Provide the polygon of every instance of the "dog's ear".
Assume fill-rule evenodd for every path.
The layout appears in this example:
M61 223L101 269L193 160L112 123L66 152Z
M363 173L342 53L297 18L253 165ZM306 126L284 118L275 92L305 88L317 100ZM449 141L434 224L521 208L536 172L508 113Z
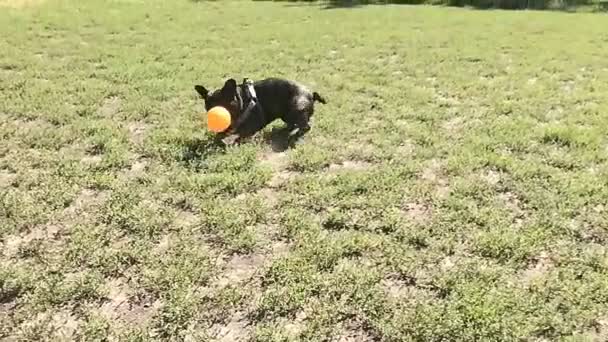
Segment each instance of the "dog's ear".
M222 89L222 93L223 92L230 95L236 93L237 84L236 80L232 79L228 79L225 83Z
M195 87L194 87L198 94L204 99L206 99L207 98L209 93L207 89L204 86L200 85L195 85Z

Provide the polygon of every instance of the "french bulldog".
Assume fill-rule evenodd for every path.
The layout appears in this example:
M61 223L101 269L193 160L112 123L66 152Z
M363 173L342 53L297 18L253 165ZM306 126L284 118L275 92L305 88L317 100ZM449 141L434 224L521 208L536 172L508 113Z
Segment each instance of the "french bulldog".
M205 102L205 109L208 110L216 106L221 106L227 109L231 117L231 124L225 131L220 133L219 136L236 135L237 140L254 135L275 120L280 119L285 122L290 133L290 137L299 138L310 130L310 120L314 112L315 101L326 105L326 100L319 94L296 82L280 78L268 78L254 82L249 79L245 78L241 84L237 84L236 79L227 79L222 88L211 92L202 85L195 85L195 89Z

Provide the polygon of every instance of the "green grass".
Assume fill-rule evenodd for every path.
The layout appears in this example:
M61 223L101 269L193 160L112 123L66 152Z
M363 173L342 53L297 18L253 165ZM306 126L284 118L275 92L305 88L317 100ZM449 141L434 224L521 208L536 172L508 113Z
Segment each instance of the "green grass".
M324 10L317 6L257 2L73 1L52 0L0 10L0 216L0 340L126 340L322 341L355 339L389 341L599 341L608 337L608 180L607 105L606 18L600 15L529 12L477 11L429 7L385 6ZM223 149L214 146L199 117L203 108L192 87L197 83L216 88L227 78L281 76L299 80L328 98L329 105L318 105L311 132L293 149L274 153L268 141L272 126L248 143Z

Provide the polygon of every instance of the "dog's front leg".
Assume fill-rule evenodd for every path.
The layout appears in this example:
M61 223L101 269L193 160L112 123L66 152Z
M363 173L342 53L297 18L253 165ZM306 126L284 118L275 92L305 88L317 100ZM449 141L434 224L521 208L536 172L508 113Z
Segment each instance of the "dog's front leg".
M311 128L309 122L309 116L303 113L299 113L296 117L298 118L296 122L288 124L289 135L290 139L296 140L300 138L308 132Z

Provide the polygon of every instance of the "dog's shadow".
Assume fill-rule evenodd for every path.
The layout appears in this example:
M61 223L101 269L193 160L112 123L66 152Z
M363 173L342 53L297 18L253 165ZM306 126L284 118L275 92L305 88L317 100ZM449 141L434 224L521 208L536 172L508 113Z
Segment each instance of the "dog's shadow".
M288 127L274 127L269 131L265 131L263 134L263 138L265 142L269 144L274 152L283 152L287 150L295 147L299 139L299 137L290 134L291 132Z
M182 152L180 156L180 161L193 166L202 167L207 159L213 155L225 153L228 146L220 137L216 137L208 139L195 138L186 140L182 145ZM286 127L275 127L268 131L262 132L262 138L264 142L269 144L273 152L282 152L295 147L300 138L296 135L292 135L290 130ZM240 140L234 144L239 145L245 143L246 140Z
M182 145L182 152L180 156L180 161L190 165L197 165L203 162L212 155L223 153L226 151L226 146L218 139L206 139L194 138L192 139L187 139Z

